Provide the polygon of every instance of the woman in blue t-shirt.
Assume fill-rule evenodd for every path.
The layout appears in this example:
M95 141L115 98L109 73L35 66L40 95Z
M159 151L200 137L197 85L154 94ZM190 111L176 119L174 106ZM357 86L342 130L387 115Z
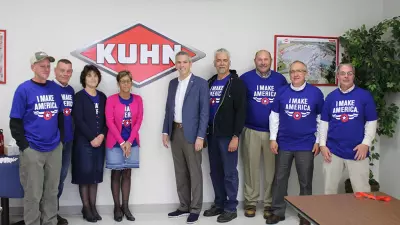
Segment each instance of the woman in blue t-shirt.
M139 136L139 130L141 126L143 117L143 106L142 99L139 95L131 94L132 84L132 74L128 71L120 71L116 77L119 89L119 93L112 95L107 99L106 110L106 121L109 128L106 141L106 168L111 169L111 188L114 201L114 220L121 222L124 214L128 220L133 221L135 220L129 209L129 198L131 182L131 168L139 168L139 147L140 143ZM122 208L120 202L120 191L122 188Z
M73 116L75 125L74 144L73 148L71 165L72 171L72 184L78 184L81 198L83 205L82 213L84 218L90 222L95 222L102 219L96 209L97 184L103 182L103 171L105 155L105 136L107 132L105 117L105 111L106 95L102 92L96 89L101 81L101 73L94 65L86 65L81 73L80 81L84 89L76 93L74 100Z

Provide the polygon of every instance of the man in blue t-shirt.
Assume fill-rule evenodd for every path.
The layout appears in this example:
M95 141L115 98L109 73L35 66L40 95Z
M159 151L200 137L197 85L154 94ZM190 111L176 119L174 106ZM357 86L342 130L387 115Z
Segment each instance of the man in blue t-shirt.
M59 87L51 81L47 81L50 73L50 62L54 62L55 59L43 52L36 52L31 59L31 68L34 73L34 77L19 85L15 92L10 113L10 128L12 136L15 140L20 150L20 179L24 192L24 221L26 225L38 225L42 224L57 225L57 189L59 181L61 168L62 144L64 129L63 125L62 102L59 94Z
M324 97L320 89L306 82L307 68L303 62L299 61L294 61L289 68L291 84L280 88L272 106L272 111L270 117L270 142L271 151L277 156L276 161L275 181L273 186L272 209L272 214L266 218L266 224L275 224L285 219L285 214L286 204L284 198L287 195L288 183L293 160L294 158L300 186L300 195L312 195L312 185L314 165L314 158L319 152L318 138L317 130L324 101ZM300 225L310 224L307 220L300 216Z
M350 64L340 64L336 74L340 87L333 91L327 96L321 116L320 142L321 152L324 158L323 168L325 188L325 194L337 194L339 183L342 177L344 165L348 170L351 183L354 192L370 192L369 177L369 150L375 137L378 119L375 102L370 92L354 85L355 68Z
M275 165L275 155L270 151L269 140L269 117L271 110L271 106L275 98L277 90L281 87L287 84L286 78L281 74L270 69L272 61L271 54L265 50L261 50L256 53L254 61L256 68L247 72L240 77L247 87L247 109L245 127L241 139L240 151L242 156L244 172L244 185L245 217L255 217L256 207L260 194L260 158L264 163L264 219L270 215L272 200L272 185L274 177Z
M214 57L214 63L217 73L208 80L210 91L210 108L208 132L208 147L211 173L210 173L215 195L214 204L211 208L205 211L203 215L207 217L215 216L219 215L216 221L221 223L230 221L237 218L237 208L238 202L237 198L239 181L237 166L238 162L238 148L239 138L245 123L246 113L246 88L242 80L241 81L235 70L230 70L230 55L228 51L222 48L217 50Z
M62 155L62 165L61 169L60 180L58 188L58 199L61 197L63 190L65 180L68 173L69 168L71 160L71 155L73 139L74 128L72 114L71 116L73 105L73 99L75 92L73 88L68 84L73 72L72 63L67 59L60 59L57 64L54 70L55 75L55 79L53 82L59 86L60 96L62 100L64 120L64 137ZM57 225L67 225L68 221L64 218L57 214Z

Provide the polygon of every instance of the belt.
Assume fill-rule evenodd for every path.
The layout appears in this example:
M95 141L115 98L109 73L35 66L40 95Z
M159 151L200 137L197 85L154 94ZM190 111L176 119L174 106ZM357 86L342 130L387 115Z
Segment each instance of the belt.
M182 128L183 127L182 123L179 123L173 122L173 127L176 128Z

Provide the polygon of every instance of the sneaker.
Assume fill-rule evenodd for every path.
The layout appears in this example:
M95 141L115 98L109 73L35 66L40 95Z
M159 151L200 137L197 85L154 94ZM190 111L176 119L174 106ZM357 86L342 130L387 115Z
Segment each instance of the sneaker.
M190 214L187 219L187 224L193 224L197 222L199 217L199 214L194 213L190 213Z
M223 213L223 209L219 208L214 205L209 209L204 211L203 216L208 217L216 216L221 214Z
M230 212L224 211L219 217L218 215L217 222L222 223L229 222L234 219L237 218L237 212Z
M57 225L68 225L68 221L64 218L63 218L59 215L57 215Z
M186 216L187 216L191 213L187 212L181 211L179 209L175 211L168 214L168 217L171 218L176 218Z

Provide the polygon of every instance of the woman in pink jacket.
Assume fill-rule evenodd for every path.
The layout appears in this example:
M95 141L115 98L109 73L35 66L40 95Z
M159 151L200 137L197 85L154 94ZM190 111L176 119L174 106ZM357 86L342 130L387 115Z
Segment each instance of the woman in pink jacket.
M120 71L117 76L117 80L120 92L108 97L106 104L106 120L108 131L106 142L106 168L111 169L111 188L114 201L114 220L121 222L124 214L128 220L133 221L135 220L129 209L129 198L131 182L131 168L139 168L139 145L140 147L139 131L143 117L143 106L142 99L139 95L131 94L132 82L132 74L128 71ZM122 208L120 202L120 189L122 189Z

